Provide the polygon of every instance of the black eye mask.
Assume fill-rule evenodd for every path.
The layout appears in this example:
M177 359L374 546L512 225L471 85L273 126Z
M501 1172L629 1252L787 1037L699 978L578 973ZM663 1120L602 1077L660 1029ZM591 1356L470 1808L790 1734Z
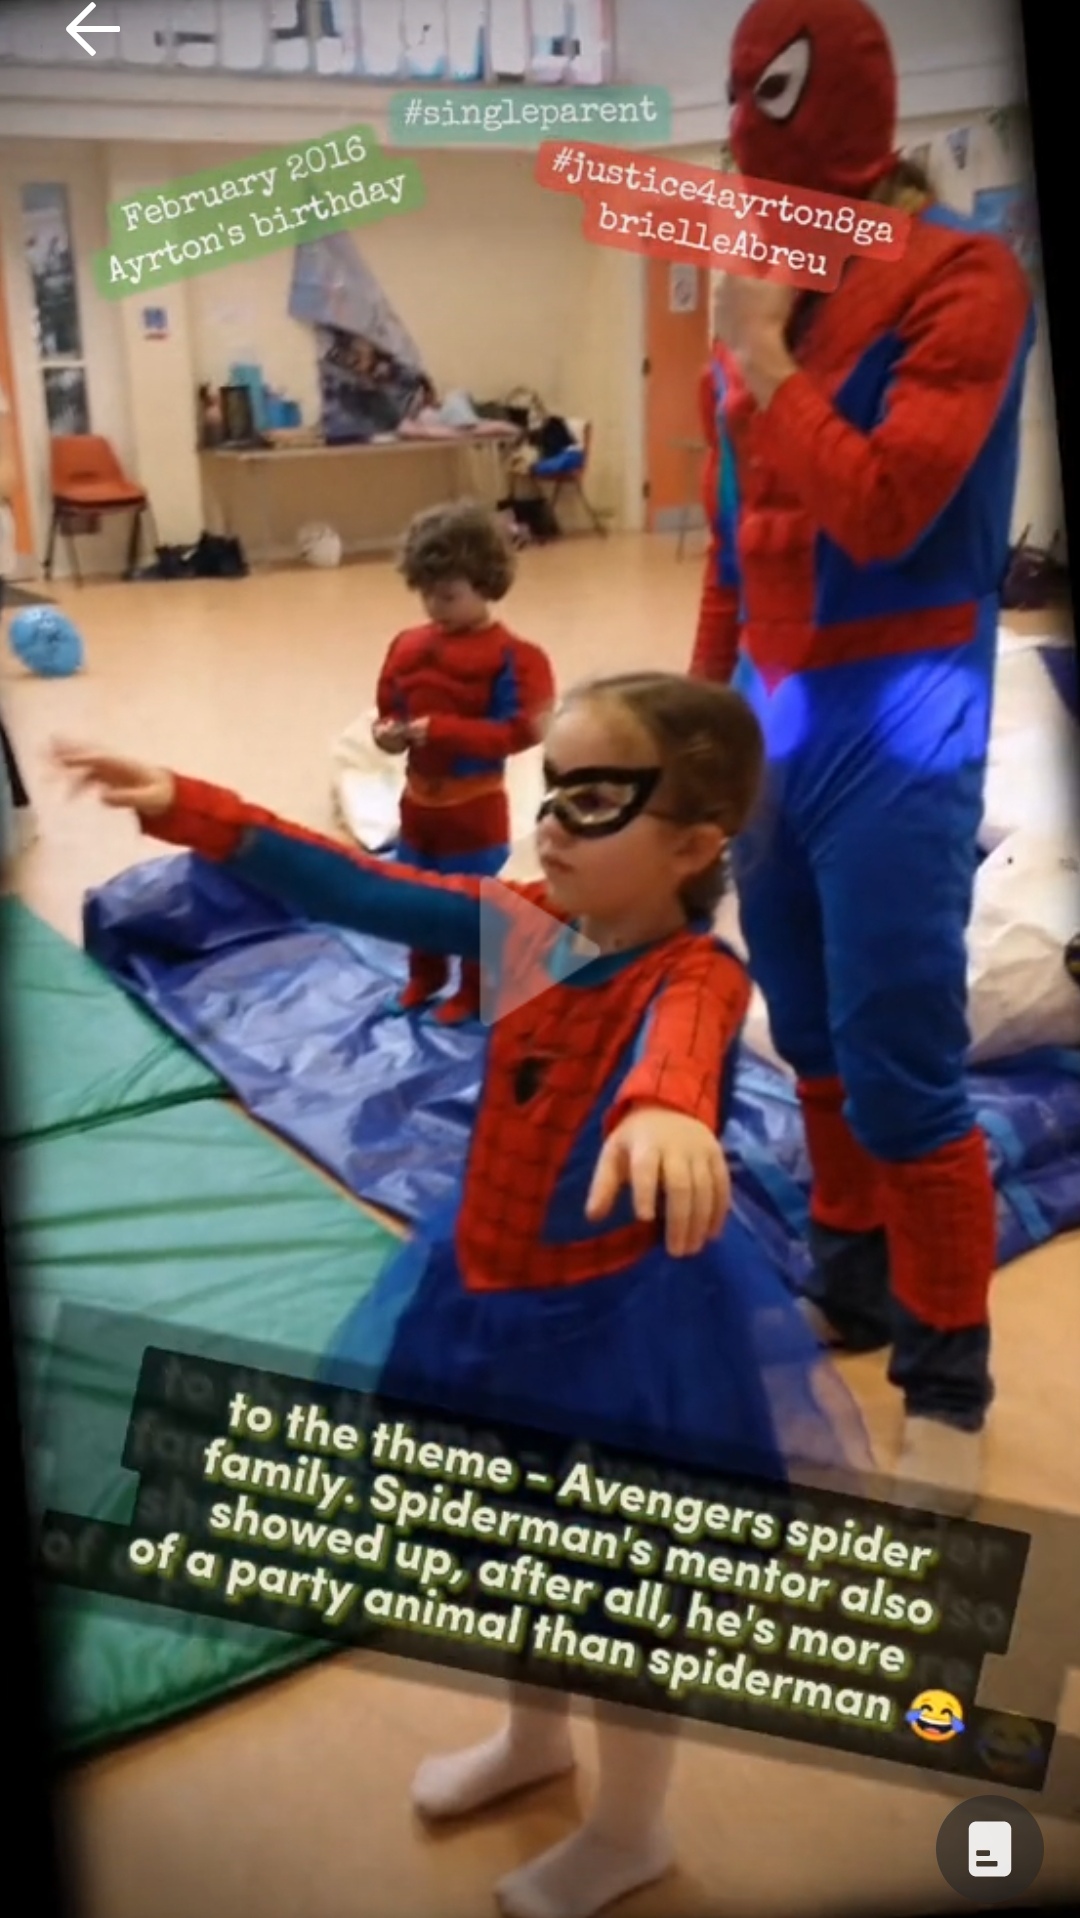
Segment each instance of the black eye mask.
M662 775L661 768L581 767L557 775L550 766L544 766L545 796L537 815L538 823L550 815L555 817L566 832L578 838L599 838L617 834L642 812L658 786Z

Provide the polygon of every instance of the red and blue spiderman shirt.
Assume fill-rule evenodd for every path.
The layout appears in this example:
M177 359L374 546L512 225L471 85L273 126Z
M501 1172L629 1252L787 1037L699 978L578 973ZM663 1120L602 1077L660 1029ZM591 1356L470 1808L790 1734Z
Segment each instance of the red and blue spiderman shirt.
M1032 289L1010 248L947 208L935 204L912 220L904 256L896 261L853 259L834 293L805 303L792 350L798 369L760 409L746 389L734 357L716 353L710 371L718 457L712 468L714 553L727 587L738 595L738 643L761 673L773 681L803 670L962 645L995 620L1009 555L1025 374L1035 329ZM704 677L726 677L731 635L717 626L710 661L708 633L693 668Z
M400 633L391 644L378 679L376 703L380 718L404 721L429 720L427 744L410 750L408 770L422 782L502 777L506 759L536 744L556 696L551 664L541 648L514 635L498 621L471 632L450 635L433 623Z
M227 864L235 876L311 921L332 924L405 946L479 961L494 984L495 997L483 1087L466 1167L454 1245L464 1285L473 1290L501 1290L576 1284L623 1270L658 1244L663 1223L638 1221L625 1192L607 1220L587 1222L585 1204L599 1154L609 1133L634 1107L657 1104L699 1119L719 1134L731 1095L738 1039L749 1006L750 984L743 964L701 924L634 952L581 960L574 929L552 905L542 881L522 883L436 875L381 861L279 819L220 788L181 777L169 815L143 823L153 837Z

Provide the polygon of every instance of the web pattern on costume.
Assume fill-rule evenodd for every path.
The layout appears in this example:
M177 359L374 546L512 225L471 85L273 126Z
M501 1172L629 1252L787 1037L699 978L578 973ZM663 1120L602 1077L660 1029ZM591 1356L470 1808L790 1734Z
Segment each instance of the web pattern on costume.
M625 1195L609 1219L590 1229L583 1207L599 1151L612 1128L637 1104L664 1104L718 1130L751 988L742 962L705 932L692 929L624 960L604 961L550 984L552 950L566 934L565 918L549 907L542 882L515 884L425 873L385 862L288 823L217 788L181 779L170 816L154 824L155 836L231 863L238 876L311 919L483 962L498 973L505 1011L492 1026L484 1088L465 1177L457 1240L465 1283L480 1289L570 1284L618 1271L656 1244L663 1222L634 1220Z
M743 644L758 665L789 672L846 659L883 657L962 643L973 636L980 603L999 589L996 554L1007 537L1015 473L1007 448L1034 326L1030 289L1013 256L1001 243L938 207L914 220L901 261L860 260L835 294L813 305L795 351L798 367L760 411L737 371L731 371L724 415L740 478L740 547L743 581Z
M735 1044L746 1010L748 987L741 964L705 935L693 934L644 954L601 985L558 984L498 1022L492 1030L486 1084L467 1169L456 1241L466 1283L478 1289L572 1284L617 1271L655 1244L663 1222L637 1221L626 1189L608 1218L593 1225L585 1217L585 1203L603 1141L636 1104L660 1104L721 1130ZM512 957L509 969L516 977L520 962Z
M542 650L496 623L487 628L447 638L433 623L401 633L392 643L379 676L375 700L381 718L402 720L429 720L428 744L410 749L409 769L423 776L466 778L502 770L505 759L534 745L543 716L555 701L554 681L550 664Z

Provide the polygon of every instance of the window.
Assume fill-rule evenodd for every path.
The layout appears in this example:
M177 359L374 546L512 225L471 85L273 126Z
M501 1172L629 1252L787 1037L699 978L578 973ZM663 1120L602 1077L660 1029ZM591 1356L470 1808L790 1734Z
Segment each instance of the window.
M205 69L220 67L222 63L219 39L219 13L218 0L175 0L171 10L172 41L177 64Z
M366 78L377 80L396 80L402 75L404 67L404 43L403 20L398 0L364 0L358 9L360 35L357 68Z
M445 82L448 77L447 10L443 0L403 0L403 31L405 68L409 77L420 81Z
M266 12L261 0L231 0L221 10L221 64L227 71L258 72L267 65L269 40Z
M524 80L529 68L529 0L509 0L509 4L502 6L492 4L489 9L488 30L488 72L497 81Z
M531 35L530 60L531 77L538 82L556 83L566 79L578 46L576 32L576 7L563 0L530 0L529 10Z
M74 49L74 43L65 31L65 15L58 9L49 9L33 4L33 0L15 0L1 7L0 44L4 58L16 62L58 64L67 64L67 48Z
M67 189L62 185L24 185L21 196L24 245L32 281L36 345L42 376L49 430L52 435L83 434L90 432L89 399Z
M170 22L170 9L164 0L120 0L117 12L121 31L119 37L120 49L118 58L121 63L132 65L162 65L171 53Z
M293 75L306 72L311 64L312 44L310 12L306 0L269 0L268 8L272 65L276 72ZM330 10L321 4L318 9L321 14Z
M576 86L604 85L613 72L610 42L610 22L606 0L576 0L573 40L568 77Z
M96 57L120 66L157 67L265 75L335 77L389 84L412 80L437 84L532 83L594 85L611 78L611 0L110 0L99 0L94 23L119 25L120 32L96 37ZM64 30L61 16L25 1L0 7L0 38L8 58L53 62L86 59Z
M485 79L485 59L487 16L486 0L446 0L449 79L456 83L477 83Z
M320 17L317 21L314 54L316 71L321 75L352 74L358 70L358 27L357 10L353 0L325 0L319 10Z

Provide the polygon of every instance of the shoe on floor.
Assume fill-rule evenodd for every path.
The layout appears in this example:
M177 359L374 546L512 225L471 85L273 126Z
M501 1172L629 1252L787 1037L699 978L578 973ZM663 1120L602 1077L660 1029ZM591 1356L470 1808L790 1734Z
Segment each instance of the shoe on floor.
M967 1517L978 1502L981 1490L984 1439L982 1432L967 1432L937 1420L911 1416L906 1419L895 1474L897 1496L914 1506L946 1516Z
M820 1345L826 1350L840 1352L844 1351L844 1344L840 1335L817 1303L804 1295L797 1300L799 1310L806 1324Z
M455 1027L479 1021L480 1008L473 994L459 991L440 1003L435 1009L433 1015L435 1022L444 1027Z

